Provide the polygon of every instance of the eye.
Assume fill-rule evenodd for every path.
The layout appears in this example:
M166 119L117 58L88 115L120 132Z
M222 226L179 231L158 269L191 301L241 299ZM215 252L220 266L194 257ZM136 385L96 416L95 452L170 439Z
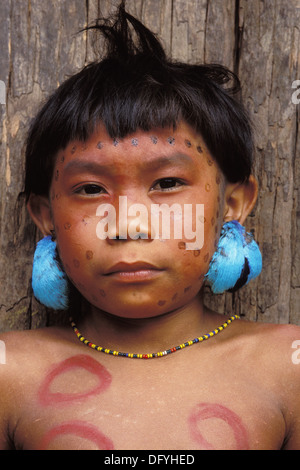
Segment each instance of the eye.
M78 188L76 188L74 192L77 194L83 195L86 196L96 196L105 192L106 192L102 186L95 184L86 184L84 185L83 185Z
M166 191L171 191L175 189L177 189L185 185L185 184L181 179L172 177L174 178L164 178L159 180L153 185L151 189L153 190Z

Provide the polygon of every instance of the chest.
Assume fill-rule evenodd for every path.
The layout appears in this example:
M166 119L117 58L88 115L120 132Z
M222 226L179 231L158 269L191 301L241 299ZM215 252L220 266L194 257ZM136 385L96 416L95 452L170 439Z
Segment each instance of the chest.
M183 367L178 362L166 369L161 361L159 366L135 364L119 369L107 364L89 360L90 356L76 356L76 360L59 364L46 371L40 382L27 396L27 402L15 436L21 447L28 449L93 449L112 450L129 449L175 450L258 449L279 449L283 440L284 421L266 386L254 375L244 373L237 367L229 367L219 371L213 367L197 368L191 365Z

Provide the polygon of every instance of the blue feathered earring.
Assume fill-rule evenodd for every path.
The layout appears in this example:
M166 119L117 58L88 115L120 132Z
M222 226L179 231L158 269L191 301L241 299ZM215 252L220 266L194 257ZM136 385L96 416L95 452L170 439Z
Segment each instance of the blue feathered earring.
M217 249L213 256L207 273L205 277L214 294L219 294L228 291L233 292L237 290L259 275L262 269L262 257L258 246L254 239L252 234L246 232L244 227L240 225L238 221L232 221L224 224L221 233Z
M66 310L68 306L68 281L66 275L61 266L57 258L56 243L51 236L47 236L40 240L37 245L34 255L32 277L32 286L34 295L38 301L47 307L57 310Z

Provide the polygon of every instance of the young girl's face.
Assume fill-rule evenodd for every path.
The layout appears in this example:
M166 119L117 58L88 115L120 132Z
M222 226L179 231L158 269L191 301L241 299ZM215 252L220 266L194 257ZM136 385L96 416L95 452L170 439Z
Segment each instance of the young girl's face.
M224 190L223 177L216 163L209 153L202 139L186 123L181 123L174 132L172 128L154 129L149 132L139 131L123 139L112 140L103 127L99 128L86 143L75 141L58 153L51 186L51 208L58 249L63 266L71 281L86 299L95 307L121 317L144 318L159 315L183 306L192 301L200 290L220 233L223 217L222 195ZM162 212L159 225L154 217L159 207ZM171 207L178 209L173 214ZM201 234L192 239L196 232ZM192 207L192 213L186 209Z

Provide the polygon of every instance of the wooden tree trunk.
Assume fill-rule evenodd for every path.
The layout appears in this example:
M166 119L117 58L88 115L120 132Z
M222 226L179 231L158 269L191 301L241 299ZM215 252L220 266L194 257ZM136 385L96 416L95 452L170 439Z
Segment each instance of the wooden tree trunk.
M177 59L192 62L220 62L239 74L243 87L243 97L255 123L257 159L254 170L260 185L259 198L255 209L247 221L247 230L253 230L262 250L264 267L261 276L237 293L214 296L206 289L206 304L223 313L237 313L251 320L279 323L300 323L300 172L299 105L291 98L295 91L292 87L293 82L300 79L300 0L127 0L127 9L139 18L161 38L168 54ZM95 57L88 34L76 34L78 30L94 20L101 13L105 15L114 10L119 1L96 0L7 0L1 3L0 16L0 85L0 179L0 331L33 328L54 322L54 316L36 302L32 295L30 280L35 243L40 237L26 212L24 197L24 154L26 131L41 102L66 78L79 70L89 61Z

